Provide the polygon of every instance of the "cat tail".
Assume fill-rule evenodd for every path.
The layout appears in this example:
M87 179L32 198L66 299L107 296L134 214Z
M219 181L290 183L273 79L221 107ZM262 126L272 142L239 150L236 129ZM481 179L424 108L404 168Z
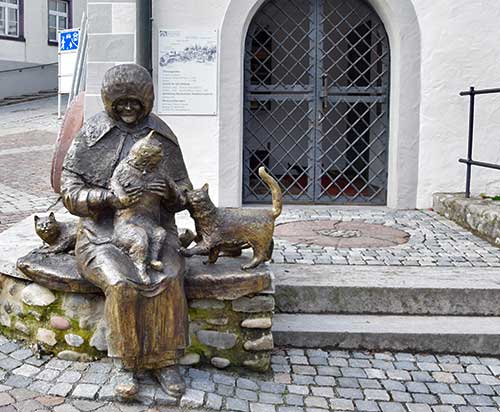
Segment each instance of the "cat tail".
M266 169L263 166L258 169L259 175L266 184L270 187L272 195L272 204L273 208L272 210L274 218L276 218L281 214L283 202L282 201L282 192L278 183L271 175L267 173Z

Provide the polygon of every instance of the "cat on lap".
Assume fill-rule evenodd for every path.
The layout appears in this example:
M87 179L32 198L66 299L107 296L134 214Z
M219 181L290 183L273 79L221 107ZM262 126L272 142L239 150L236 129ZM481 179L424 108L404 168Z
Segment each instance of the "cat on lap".
M163 158L163 149L161 143L153 137L154 131L151 131L147 136L137 141L132 147L128 156L117 166L111 179L111 189L118 198L119 206L115 214L113 243L128 254L136 267L141 282L145 284L151 284L151 279L147 271L148 267L157 271L163 271L163 264L161 260L161 253L167 233L160 223L161 202L168 189L173 187L174 183L166 177L158 175L159 165Z

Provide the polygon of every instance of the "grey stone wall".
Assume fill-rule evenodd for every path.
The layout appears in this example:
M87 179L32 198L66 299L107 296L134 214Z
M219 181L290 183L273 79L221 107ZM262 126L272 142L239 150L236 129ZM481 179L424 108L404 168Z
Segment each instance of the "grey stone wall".
M85 119L103 109L100 93L100 87L103 75L107 69L118 64L135 62L135 0L88 0L88 9L89 35L87 69L87 89L85 101Z
M17 71L8 71L0 72L0 99L7 97L20 96L24 94L28 94L37 93L41 91L56 90L58 85L58 69L57 64L48 64L50 65ZM12 66L16 65L21 67L38 66L21 62L11 62ZM8 66L8 62L0 61L0 68L3 62L4 66ZM6 67L5 70L13 68L13 67Z
M100 294L83 294L54 291L32 282L0 274L0 332L6 336L36 344L46 352L54 354L60 359L86 361L105 356L107 349L107 329L104 317L104 296ZM271 351L274 345L271 329L275 303L274 294L268 291L234 299L188 299L190 326L190 345L185 356L181 360L182 365L210 364L221 369L231 366L242 367L257 371L267 371L270 365Z
M436 212L453 221L496 246L500 246L500 202L489 199L475 198L465 198L464 193L436 193L433 197L433 207Z

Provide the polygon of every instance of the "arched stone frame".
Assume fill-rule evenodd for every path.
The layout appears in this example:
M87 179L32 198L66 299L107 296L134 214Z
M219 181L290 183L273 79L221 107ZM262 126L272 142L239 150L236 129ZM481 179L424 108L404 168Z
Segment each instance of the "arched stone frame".
M389 38L391 57L391 77L389 129L388 180L387 205L392 208L406 209L416 207L418 176L420 115L421 41L420 30L417 17L411 0L399 0L396 6L392 0L368 0L383 22ZM219 120L218 165L219 195L218 204L222 206L240 206L242 197L243 109L243 80L245 37L251 20L265 0L230 0L220 29Z

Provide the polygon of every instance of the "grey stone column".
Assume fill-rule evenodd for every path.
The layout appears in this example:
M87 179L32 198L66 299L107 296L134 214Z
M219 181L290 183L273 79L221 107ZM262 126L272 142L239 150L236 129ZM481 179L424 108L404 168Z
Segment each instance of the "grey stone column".
M100 93L101 84L104 73L111 67L118 64L135 62L135 33L136 27L135 0L89 0L87 8L89 27L89 35L87 65L87 87L85 101L85 115L86 119L103 109Z

